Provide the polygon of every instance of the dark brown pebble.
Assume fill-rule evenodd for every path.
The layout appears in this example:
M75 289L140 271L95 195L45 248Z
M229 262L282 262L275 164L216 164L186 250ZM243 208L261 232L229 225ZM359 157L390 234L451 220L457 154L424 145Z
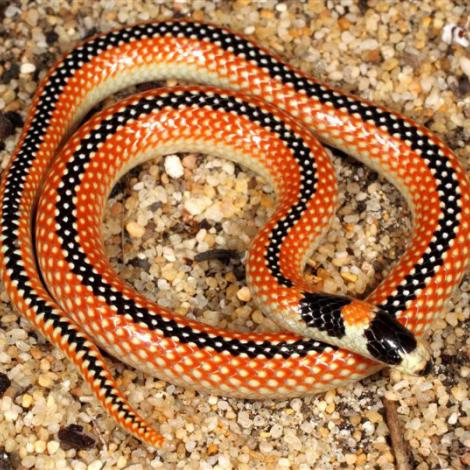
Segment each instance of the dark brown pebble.
M418 55L412 53L406 52L404 52L402 56L402 60L405 65L409 65L410 66L415 70L419 68L420 64L421 63Z
M235 250L223 249L216 249L212 250L197 254L194 258L194 260L199 262L203 261L214 260L214 259L222 261L227 262L232 259L238 259L241 257L240 253Z
M464 364L469 361L468 360L469 358L467 354L463 353L461 354L456 355L446 354L441 354L441 361L443 365L455 365L460 366Z
M213 226L206 220L208 219L203 219L199 224L200 229L205 229L207 230L211 228Z
M248 182L248 189L252 189L256 188L257 184L258 184L257 179L256 177L252 177Z
M20 66L15 63L14 63L9 67L11 68L6 69L1 78L1 82L6 84L10 82L11 80L16 79L19 77L20 71Z
M145 272L149 272L151 266L148 260L146 259L141 259L137 257L128 261L128 264L141 269Z
M12 470L14 469L11 457L10 456L3 448L0 448L0 470Z
M0 113L0 140L6 139L8 137L13 134L14 130L14 127L11 121L6 117L5 113Z
M0 21L2 21L4 17L4 12L8 5L8 2L6 1L0 1Z
M0 373L0 397L2 397L6 390L10 387L11 383L11 382L7 375L3 373Z
M458 78L458 92L461 97L463 97L470 93L470 80L468 76L464 74Z
M358 5L359 11L360 9L361 14L365 14L369 8L368 1L369 0L359 0Z
M58 436L61 443L62 444L71 448L82 450L87 449L94 447L96 443L95 439L94 439L83 431L83 426L73 424L59 430Z
M239 264L239 265L234 267L233 272L235 276L238 281L241 281L246 279L246 271L244 266L242 265L244 264Z
M48 45L52 45L56 43L59 37L57 33L54 31L49 31L46 35L46 41Z
M4 114L7 119L11 122L15 129L16 128L22 128L24 124L23 119L19 113L15 111L9 111Z
M162 205L163 204L159 201L157 201L148 206L148 210L153 212L158 210Z

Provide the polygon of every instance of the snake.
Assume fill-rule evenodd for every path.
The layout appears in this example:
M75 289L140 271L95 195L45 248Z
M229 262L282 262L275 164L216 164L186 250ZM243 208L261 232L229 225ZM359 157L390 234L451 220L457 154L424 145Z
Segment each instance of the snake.
M203 392L249 399L274 399L308 395L355 382L388 365L408 374L427 375L434 367L423 337L433 320L441 315L454 288L460 283L470 261L470 187L465 171L452 151L430 131L406 117L339 90L310 77L246 37L218 26L189 20L172 20L138 24L88 38L57 62L39 84L18 143L2 177L0 197L0 261L2 281L14 307L76 366L103 407L124 429L148 445L160 447L166 440L128 401L106 363L102 350L131 366L166 381ZM196 151L229 159L260 174L274 189L277 206L252 243L246 261L247 282L259 307L285 331L275 333L241 332L210 326L152 302L120 279L105 255L101 224L106 201L115 183L130 169L148 160L172 153ZM364 300L323 292L307 281L303 273L306 261L321 241L338 206L338 190L334 168L325 144L351 155L397 186L412 211L413 228L406 250L384 279ZM190 83L176 88L157 88L129 97L97 113L79 127L85 115L108 96L131 85L170 79Z

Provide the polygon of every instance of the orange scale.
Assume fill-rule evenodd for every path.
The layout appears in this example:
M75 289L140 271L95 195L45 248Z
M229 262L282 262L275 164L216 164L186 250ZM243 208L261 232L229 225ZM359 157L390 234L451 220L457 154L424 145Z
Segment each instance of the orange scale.
M346 326L351 327L367 327L372 319L375 317L375 310L373 306L367 303L357 300L353 300L350 304L343 307L341 311L341 315Z

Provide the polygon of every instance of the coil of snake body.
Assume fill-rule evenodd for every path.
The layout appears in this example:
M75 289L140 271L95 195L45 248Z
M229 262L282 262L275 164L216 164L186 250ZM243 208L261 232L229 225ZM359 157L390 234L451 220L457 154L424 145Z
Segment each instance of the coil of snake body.
M215 26L188 21L174 21L136 25L90 39L63 57L41 82L15 152L4 175L1 187L1 271L7 291L17 309L77 366L106 410L127 430L150 445L162 445L163 438L128 404L109 372L98 346L130 365L168 381L207 392L249 398L283 398L314 393L359 380L387 364L413 374L427 374L431 367L429 354L419 338L441 311L453 288L460 282L469 262L470 183L453 153L428 130L400 115L331 88L299 72L245 38ZM162 154L195 150L229 158L263 174L276 190L277 209L251 245L247 265L248 280L259 305L290 333L272 334L229 332L182 317L147 300L119 279L105 258L100 226L105 200L116 180L133 166ZM406 198L413 212L414 232L405 253L385 279L365 301L315 291L302 277L303 265L328 226L336 204L336 180L330 159L316 138L354 156L394 183ZM128 98L96 115L64 143L82 117L101 99L131 84L170 78L189 80L201 86L154 90Z

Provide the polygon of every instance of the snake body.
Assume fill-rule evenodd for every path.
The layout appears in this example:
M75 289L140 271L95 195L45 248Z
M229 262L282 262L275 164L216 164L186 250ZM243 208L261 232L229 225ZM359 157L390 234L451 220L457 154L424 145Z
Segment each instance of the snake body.
M107 368L98 346L133 366L174 383L213 393L251 398L289 397L318 392L363 378L387 364L411 373L426 374L432 365L419 337L441 311L452 290L461 280L470 258L470 183L453 153L432 133L407 118L331 88L299 72L245 38L218 27L189 21L172 21L136 25L90 39L63 57L40 83L19 142L1 183L1 238L0 263L3 281L15 307L77 366L104 407L124 428L149 444L162 445L162 437L127 403ZM100 225L105 201L115 181L133 166L165 153L190 150L223 156L247 166L266 177L276 190L278 208L251 245L247 267L248 280L259 305L291 333L273 334L228 332L180 316L147 300L119 279L104 256ZM302 277L304 263L326 229L336 204L336 181L330 159L309 129L323 142L353 155L394 183L404 195L413 212L414 232L404 255L365 302L315 291ZM129 98L97 114L64 143L82 117L100 100L125 86L166 78L186 79L204 86L154 90Z

